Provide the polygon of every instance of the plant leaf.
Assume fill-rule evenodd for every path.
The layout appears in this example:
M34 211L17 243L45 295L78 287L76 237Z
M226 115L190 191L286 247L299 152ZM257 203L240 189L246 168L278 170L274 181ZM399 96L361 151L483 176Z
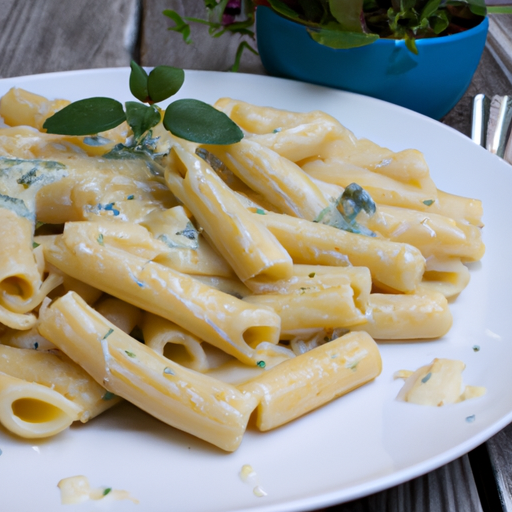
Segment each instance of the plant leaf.
M282 15L292 20L297 21L302 21L298 13L290 7L285 3L280 0L269 0L269 3L273 10Z
M93 135L116 127L127 119L122 104L114 99L101 97L95 97L82 100L72 103L56 113L45 121L43 127L49 133L65 135Z
M225 114L217 110L210 105L195 99L181 99L170 104L167 108L164 116L163 125L174 135L190 141L206 144L216 144L223 145L236 143L243 138L243 133L239 127Z
M329 0L329 6L332 14L339 24L342 30L351 32L362 33L363 29L361 22L363 5L363 0Z
M148 101L148 76L145 70L135 62L132 60L130 64L131 70L129 81L129 85L131 93L139 100L144 103Z
M126 119L132 130L136 141L139 141L143 134L154 126L159 123L161 118L160 113L155 106L149 106L136 102L125 102L126 114Z
M183 39L186 44L192 44L191 35L191 30L189 24L185 22L185 20L175 11L167 9L163 11L163 14L173 20L177 25L173 27L168 27L168 30L175 31L182 34Z
M235 61L233 65L230 69L230 71L235 72L237 72L239 68L242 54L244 49L246 49L250 51L256 55L259 55L257 51L249 45L246 41L242 41L239 45L236 52Z
M160 102L176 94L183 84L185 75L182 69L170 66L158 66L151 71L148 78L148 94L152 102Z
M438 9L441 3L441 0L429 0L423 8L420 17L421 19L428 18L434 15Z
M363 46L370 44L380 38L377 34L366 34L351 32L346 32L338 30L322 29L317 29L307 28L308 32L315 41L331 48L338 49L345 49Z

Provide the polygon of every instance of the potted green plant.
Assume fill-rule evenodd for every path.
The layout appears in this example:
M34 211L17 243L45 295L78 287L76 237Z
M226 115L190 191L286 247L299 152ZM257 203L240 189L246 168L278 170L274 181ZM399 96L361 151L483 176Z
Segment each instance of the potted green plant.
M480 59L485 43L488 27L487 10L484 0L257 0L246 2L244 11L239 0L205 0L206 19L181 17L174 11L163 11L176 22L171 29L182 33L185 41L189 42L190 23L207 23L212 37L219 37L227 31L252 36L255 20L257 48L264 66L269 74L334 87L375 97L412 109L434 118L441 118L456 104L468 87ZM244 49L257 50L242 42L238 50L233 71L237 66Z

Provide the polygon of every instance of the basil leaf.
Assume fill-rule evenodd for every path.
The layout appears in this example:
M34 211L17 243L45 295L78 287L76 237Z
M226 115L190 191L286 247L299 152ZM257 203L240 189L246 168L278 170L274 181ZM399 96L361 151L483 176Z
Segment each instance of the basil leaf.
M144 133L159 123L161 118L160 113L157 108L153 106L149 106L136 102L125 102L126 112L126 118L128 123L132 129L135 140L138 141Z
M121 103L113 99L101 97L96 97L77 101L65 107L46 120L43 127L48 133L66 135L93 135L116 127L125 121L126 117Z
M135 62L132 60L130 64L131 70L129 81L129 85L131 93L139 100L144 103L148 101L148 76L145 70Z
M166 129L176 136L194 142L206 144L213 144L224 145L236 143L243 138L243 131L225 114L217 110L210 105L195 99L182 99L171 103L167 108L164 117L163 123Z
M184 80L184 70L170 66L158 66L151 71L148 78L148 93L152 102L160 102L176 94L183 84Z

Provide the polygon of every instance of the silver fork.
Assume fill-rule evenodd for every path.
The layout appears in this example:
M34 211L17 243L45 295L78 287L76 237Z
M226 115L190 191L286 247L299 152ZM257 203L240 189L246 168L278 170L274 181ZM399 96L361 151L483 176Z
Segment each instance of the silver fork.
M472 140L483 147L512 164L512 135L511 131L512 121L512 96L495 96L491 99L483 94L479 94L474 97L473 106L472 127L471 136Z

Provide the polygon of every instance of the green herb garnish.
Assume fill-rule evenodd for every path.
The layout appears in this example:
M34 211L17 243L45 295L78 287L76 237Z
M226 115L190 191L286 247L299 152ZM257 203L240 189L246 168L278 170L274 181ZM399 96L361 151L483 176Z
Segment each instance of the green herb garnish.
M256 365L261 368L265 368L266 366L266 365L265 361L261 360L257 362Z
M312 273L308 274L309 279L310 278L314 278L316 274L315 272L310 272Z
M101 233L100 233L97 238L97 242L102 246L104 246L104 235Z
M167 375L175 375L174 371L170 368L169 367L165 367L163 373Z
M133 352L125 350L125 352L129 357L133 358L137 357L136 356Z
M422 383L425 383L429 381L432 375L432 373L430 372L426 374L421 380Z
M97 97L80 100L72 103L45 120L43 127L49 133L65 135L87 136L94 135L115 128L126 120L133 132L133 141L127 145L118 145L109 154L111 158L121 157L124 151L131 150L137 154L146 152L148 143L147 134L161 119L161 112L154 104L166 100L178 92L184 81L184 70L169 66L157 66L149 74L140 66L132 60L130 78L130 91L140 102L126 102L124 106L116 100L109 98ZM170 104L165 110L163 124L172 134L190 141L208 144L231 144L243 139L243 131L226 115L210 105L195 99L180 99ZM137 146L143 146L138 151L134 151Z
M427 206L431 206L434 202L435 201L431 199L429 200L424 200L423 203L424 204Z
M109 487L109 488L104 489L103 494L103 496L105 496L109 494L112 490L113 489Z
M108 401L109 400L113 399L116 395L110 392L111 391L106 391L104 395L102 396L102 400Z
M107 332L102 339L105 339L109 337L114 331L111 327Z
M40 246L41 245L35 242L33 242L32 247L34 249Z
M372 231L356 222L357 215L362 211L366 212L371 217L376 211L376 206L370 195L361 187L357 183L352 183L346 187L342 195L329 206L322 210L314 222L325 224L339 229L358 234L375 237L377 235Z
M474 352L476 352L480 351L480 346L478 345L474 345L472 348Z

